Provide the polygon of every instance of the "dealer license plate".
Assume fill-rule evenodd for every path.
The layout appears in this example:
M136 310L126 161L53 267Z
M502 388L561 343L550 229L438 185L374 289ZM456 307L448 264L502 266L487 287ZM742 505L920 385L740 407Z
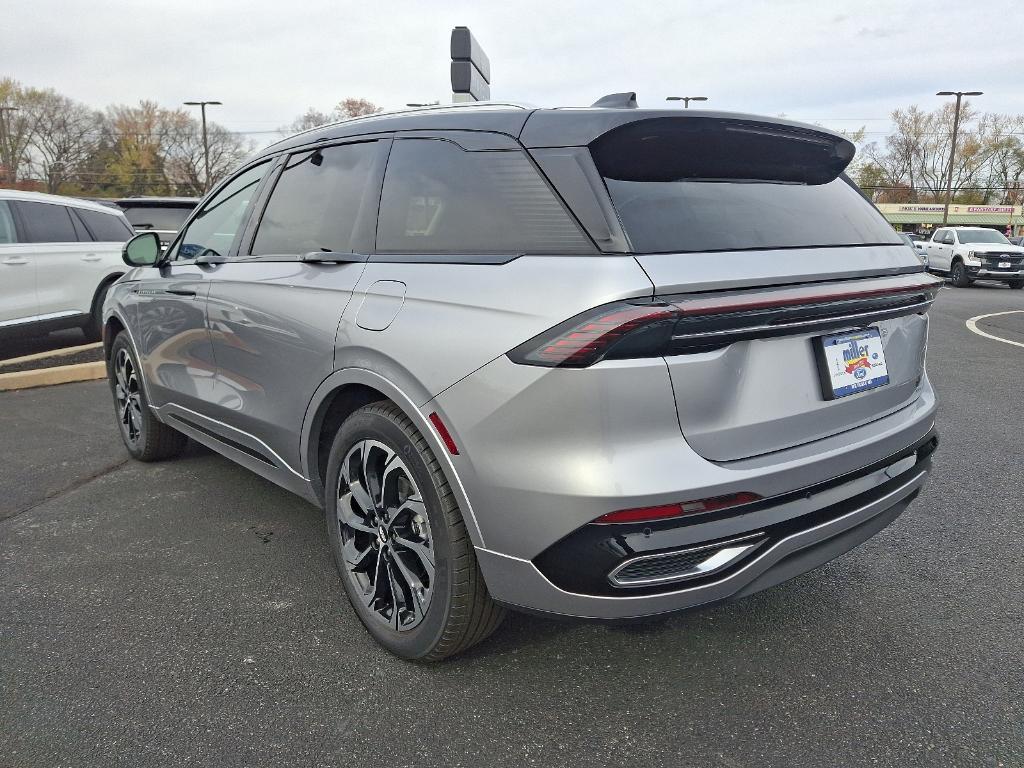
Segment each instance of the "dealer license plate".
M819 372L825 399L830 400L847 396L889 384L889 378L880 331L873 327L859 331L818 337L814 340Z

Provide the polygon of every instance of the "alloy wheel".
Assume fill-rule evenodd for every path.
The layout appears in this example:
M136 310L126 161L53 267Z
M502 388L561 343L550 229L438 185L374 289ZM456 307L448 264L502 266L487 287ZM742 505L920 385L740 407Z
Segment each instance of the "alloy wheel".
M359 598L374 617L397 631L406 631L420 625L430 605L435 575L434 551L426 505L409 468L396 452L380 441L361 440L349 450L342 463L337 493L337 521L339 526L344 570Z
M125 348L118 350L114 365L115 381L115 397L118 413L120 427L126 441L132 446L137 446L142 436L142 410L140 386L137 372L133 361Z

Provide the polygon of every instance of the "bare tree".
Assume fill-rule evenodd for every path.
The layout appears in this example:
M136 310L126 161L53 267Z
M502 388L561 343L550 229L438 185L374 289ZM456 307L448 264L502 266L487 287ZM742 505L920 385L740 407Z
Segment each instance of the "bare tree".
M164 119L166 128L163 148L167 178L176 194L201 196L205 191L204 152L201 123L182 110L166 112ZM252 146L216 123L208 123L207 128L211 184L214 184L235 168L252 150Z
M279 131L284 135L290 135L349 118L378 113L382 109L365 98L348 97L342 100L328 113L322 112L314 107L309 107L306 112L298 117L289 124L281 127Z
M34 116L35 129L30 148L30 166L38 177L42 178L49 193L57 193L64 183L75 180L79 171L95 150L102 135L103 117L101 113L58 93L52 89L40 92L30 109Z
M13 185L21 178L28 165L28 151L36 132L34 105L39 97L39 92L34 89L23 87L19 82L9 78L2 78L0 82L0 107L5 107L0 113L0 182Z

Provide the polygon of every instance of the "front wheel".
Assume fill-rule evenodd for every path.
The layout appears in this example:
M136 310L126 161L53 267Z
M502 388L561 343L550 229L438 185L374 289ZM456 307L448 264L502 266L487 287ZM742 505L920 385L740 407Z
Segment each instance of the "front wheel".
M149 407L142 384L142 374L126 333L122 331L113 341L110 358L107 363L108 377L114 401L115 412L120 433L126 448L133 458L148 462L172 457L180 453L187 444L187 437L156 419Z
M402 658L434 662L460 652L488 637L500 624L506 612L489 597L462 516L440 465L416 427L394 403L378 402L360 408L344 422L333 442L326 477L326 518L331 546L349 602L364 625L380 644Z
M1011 289L1024 289L1024 280L1017 279L1019 280L1012 280L1007 283Z
M953 286L960 288L969 287L973 281L967 275L966 268L962 262L958 261L952 265L951 272L951 282Z

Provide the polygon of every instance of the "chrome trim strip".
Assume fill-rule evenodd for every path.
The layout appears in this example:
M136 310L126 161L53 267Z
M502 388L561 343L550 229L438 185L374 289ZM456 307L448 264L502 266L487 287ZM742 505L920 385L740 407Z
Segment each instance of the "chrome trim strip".
M764 532L757 532L740 537L724 541L693 547L689 547L653 554L635 556L624 561L608 574L609 582L618 587L639 587L683 581L711 574L724 569L741 557L764 543ZM705 550L717 550L705 560L682 572L665 576L635 579L619 579L618 574L635 562L655 560Z
M10 320L0 321L0 327L6 327L41 322L75 316L80 316L84 317L88 314L75 310L66 310L62 311L14 319Z
M151 410L156 411L159 415L162 410L168 408L181 411L208 422L212 423L243 436L258 444L284 468L306 483L310 481L290 466L287 462L268 445L264 441L245 431L172 402L168 402L161 406L150 406ZM232 447L224 443L228 448Z

